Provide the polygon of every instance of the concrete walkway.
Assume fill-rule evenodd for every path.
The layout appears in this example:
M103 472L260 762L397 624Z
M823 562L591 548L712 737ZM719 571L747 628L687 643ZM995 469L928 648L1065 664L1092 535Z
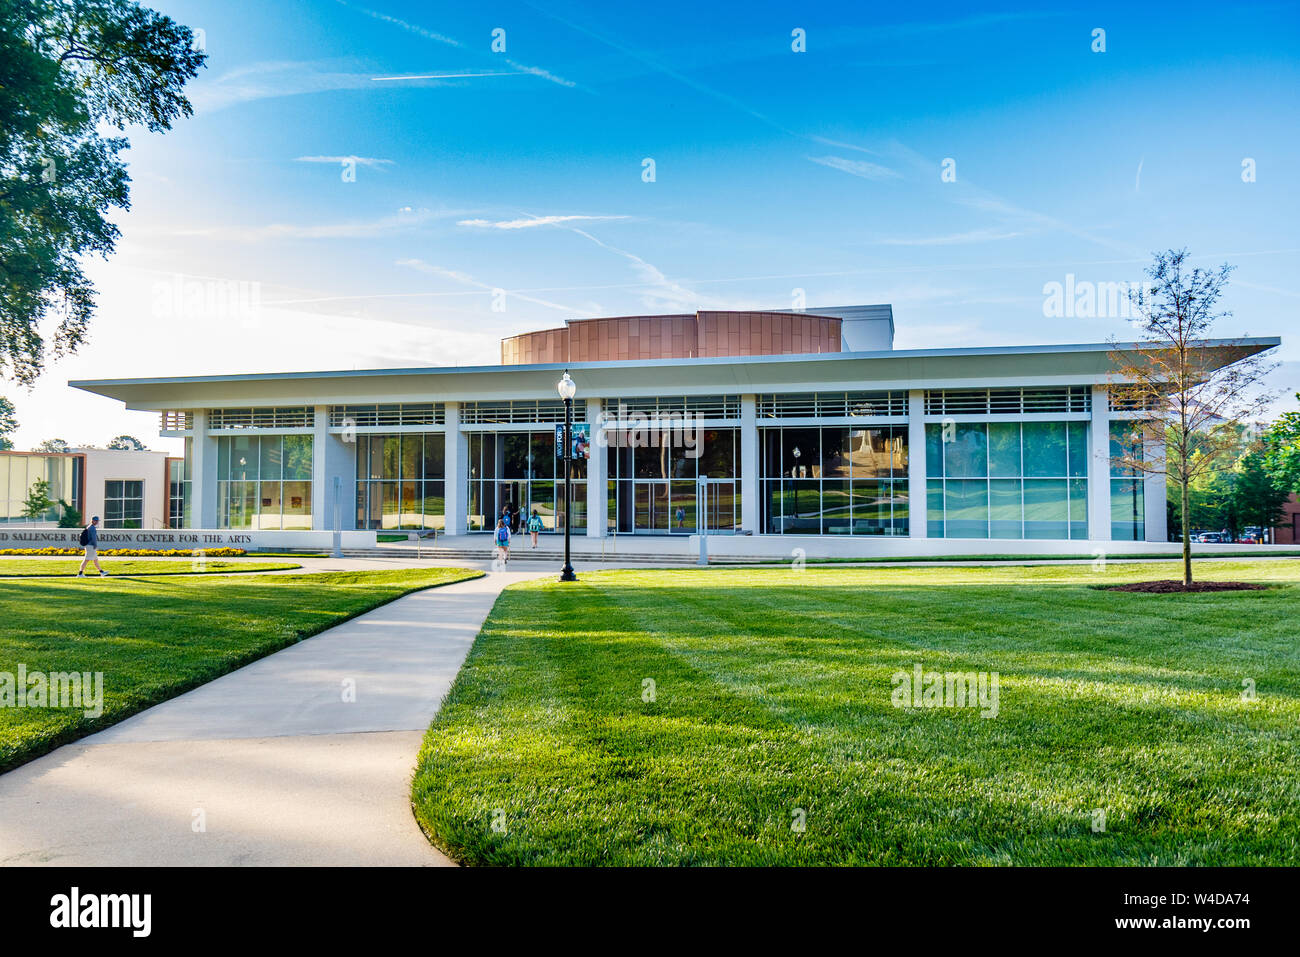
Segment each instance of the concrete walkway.
M412 817L408 787L422 737L502 587L547 573L511 571L408 595L0 776L0 865L438 865L451 863L430 846ZM355 701L345 701L345 685L355 689Z

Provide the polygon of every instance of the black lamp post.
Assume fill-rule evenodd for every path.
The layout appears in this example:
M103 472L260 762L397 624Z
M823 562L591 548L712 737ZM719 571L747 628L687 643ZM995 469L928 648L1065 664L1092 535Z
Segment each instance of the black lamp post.
M571 563L570 542L571 512L572 408L573 399L576 393L576 385L566 370L556 389L565 404L565 420L563 453L564 467L564 507L565 563L559 580L564 583L578 580Z

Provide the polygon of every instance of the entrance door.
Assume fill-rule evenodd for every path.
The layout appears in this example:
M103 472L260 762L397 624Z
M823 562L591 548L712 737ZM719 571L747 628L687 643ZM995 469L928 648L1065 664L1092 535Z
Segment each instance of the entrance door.
M516 482L497 482L497 499L495 505L495 510L490 525L495 528L496 520L502 516L502 509L509 505L519 510L521 527L529 505L527 498L527 483L515 481Z
M688 480L675 480L671 482L670 519L670 531L674 534L695 534L698 516L696 482Z
M703 485L691 483L691 503L695 506L698 498L699 512L706 534L733 533L738 529L741 520L739 512L739 481L725 479L707 479Z
M670 515L669 483L661 481L643 482L639 481L634 483L635 533L665 533L669 531Z

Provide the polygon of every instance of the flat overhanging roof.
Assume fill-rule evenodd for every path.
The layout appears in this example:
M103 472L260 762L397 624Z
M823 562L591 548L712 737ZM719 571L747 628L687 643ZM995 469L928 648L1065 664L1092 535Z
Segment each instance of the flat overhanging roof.
M121 401L130 409L153 410L259 405L295 405L394 402L460 401L555 397L555 381L566 368L578 383L580 396L610 397L663 394L700 394L861 389L950 388L1015 385L1103 383L1115 372L1112 353L1154 348L1154 344L1129 342L935 349L845 353L476 366L455 366L69 381L74 388ZM1278 336L1204 340L1194 346L1215 369L1280 345Z

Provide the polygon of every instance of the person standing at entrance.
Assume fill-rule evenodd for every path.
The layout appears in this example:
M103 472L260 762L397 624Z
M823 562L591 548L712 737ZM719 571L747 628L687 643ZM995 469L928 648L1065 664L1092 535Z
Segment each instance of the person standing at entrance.
M500 554L502 561L508 563L509 557L510 539L511 533L504 517L498 520L497 527L495 533L495 542Z
M528 521L527 528L531 536L531 540L532 548L537 548L539 532L543 529L543 522L536 509L533 509L531 516Z
M88 563L93 563L101 577L106 577L107 573L103 569L97 558L99 516L93 516L91 524L85 527L79 537L79 542L84 548L84 556L76 577L84 577L85 570Z
M521 526L521 521L520 517L521 511L517 504L512 503L510 506L509 516L509 524L512 535L519 533Z

